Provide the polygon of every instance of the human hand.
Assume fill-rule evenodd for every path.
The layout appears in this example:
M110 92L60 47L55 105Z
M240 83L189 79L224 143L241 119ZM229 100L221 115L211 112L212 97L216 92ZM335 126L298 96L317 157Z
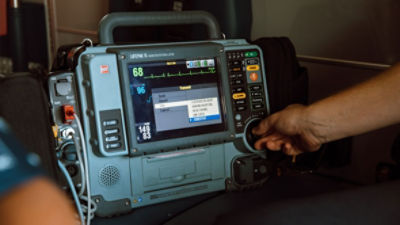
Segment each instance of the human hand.
M255 149L260 150L266 148L273 151L283 151L285 154L295 156L305 152L317 151L320 147L323 141L315 134L314 123L308 120L307 107L303 105L295 104L289 106L283 110L268 117L261 121L259 125L252 130L253 134L261 137L254 145Z

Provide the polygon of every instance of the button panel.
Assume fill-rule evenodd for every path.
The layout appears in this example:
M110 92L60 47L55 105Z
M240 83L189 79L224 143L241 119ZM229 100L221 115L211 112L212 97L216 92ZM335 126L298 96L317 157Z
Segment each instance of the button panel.
M266 116L267 113L265 97L265 92L263 80L264 79L261 64L260 54L258 50L254 49L248 49L250 50L227 51L226 54L228 61L228 70L229 72L228 77L230 81L230 85L232 96L232 109L235 116L235 128L237 133L243 133L245 125L247 121L255 117L261 118Z
M101 111L100 114L102 129L103 146L106 152L113 152L123 150L125 147L125 141L123 138L121 121L122 121L121 115L121 111L118 109L114 109L116 110L111 110Z

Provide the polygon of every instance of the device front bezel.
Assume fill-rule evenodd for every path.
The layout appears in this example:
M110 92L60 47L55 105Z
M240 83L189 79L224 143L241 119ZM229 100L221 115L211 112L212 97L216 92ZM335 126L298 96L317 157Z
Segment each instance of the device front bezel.
M222 75L227 75L225 54L223 54L223 46L215 43L181 44L177 45L168 44L161 46L141 46L121 49L115 48L107 51L117 53L118 64L124 105L125 117L127 124L128 137L131 154L136 155L148 154L208 145L222 143L233 140L234 134L233 126L230 122L232 117L232 112L229 111L230 107L227 107L227 98L229 100L230 94L226 84L228 84L227 76ZM136 139L136 134L134 110L130 94L128 64L137 63L142 63L160 61L169 61L187 59L197 59L200 58L215 58L218 73L221 110L221 114L225 129L217 132L197 134L196 135L167 139L142 143L138 143Z
M179 60L174 60L154 61L146 63L128 63L131 92L138 92L133 87L142 87L143 94L131 94L131 101L133 104L135 123L138 143L151 142L210 133L220 132L226 130L226 124L224 112L221 102L222 90L219 72L216 65L213 66L215 70L214 74L198 75L181 75L185 73L187 62L186 58ZM205 122L200 122L190 123L181 115L174 117L170 114L161 120L157 118L157 112L162 111L154 108L159 95L154 93L161 92L165 94L174 92L179 95L188 90L196 92L204 97L217 97L218 105L218 119ZM150 74L159 72L164 76L169 76L172 71L179 72L177 76L147 79L142 76L133 76L133 68L140 68ZM193 71L200 70L204 73L204 68L194 68ZM158 130L160 124L164 125L164 129ZM208 89L211 88L215 90L206 91L204 88ZM144 141L143 137L151 137ZM137 127L142 125L140 131ZM203 58L195 60L205 60ZM216 62L216 57L212 59ZM149 101L153 104L148 105ZM195 90L203 90L199 92ZM189 94L185 92L183 95Z

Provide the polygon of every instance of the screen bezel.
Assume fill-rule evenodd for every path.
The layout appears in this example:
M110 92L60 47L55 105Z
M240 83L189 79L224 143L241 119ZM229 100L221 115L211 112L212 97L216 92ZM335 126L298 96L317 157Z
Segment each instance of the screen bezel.
M162 45L155 45L151 46L147 45L129 48L120 48L108 49L108 52L113 52L117 54L119 75L120 74L121 85L125 115L125 120L127 124L128 138L130 153L134 155L148 154L172 150L177 150L192 147L204 146L232 141L235 137L233 124L229 122L233 118L231 110L226 106L231 104L228 79L227 75L226 58L224 52L224 47L219 43L208 43L188 44L181 44L173 43ZM170 60L193 59L197 58L215 58L220 83L220 102L222 110L221 113L226 128L222 131L189 136L142 143L136 142L136 133L134 112L130 94L128 64ZM145 55L150 56L154 55L154 57L139 57Z

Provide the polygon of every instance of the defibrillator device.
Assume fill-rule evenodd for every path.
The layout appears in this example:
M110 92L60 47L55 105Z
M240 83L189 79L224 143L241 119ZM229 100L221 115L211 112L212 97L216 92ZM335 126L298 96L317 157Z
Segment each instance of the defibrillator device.
M242 190L255 187L265 182L269 175L264 152L253 149L251 130L258 121L269 114L269 107L262 51L258 46L249 44L243 39L223 39L218 24L213 16L204 12L166 12L116 13L107 15L101 20L99 28L99 45L83 45L64 53L70 62L70 69L53 72L48 81L48 86L59 161L66 169L78 196L85 196L85 201L90 201L87 208L99 216L108 216L123 213L135 208L206 193L224 190ZM115 27L126 26L193 24L204 24L208 31L209 40L183 42L115 45L113 39L113 31Z

